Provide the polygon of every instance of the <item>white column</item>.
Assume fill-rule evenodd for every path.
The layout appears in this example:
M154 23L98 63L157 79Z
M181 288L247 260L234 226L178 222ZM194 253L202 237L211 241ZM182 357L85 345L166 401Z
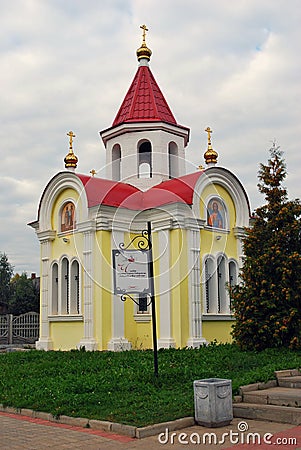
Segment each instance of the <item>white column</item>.
M171 310L170 265L170 240L169 229L166 230L158 231L159 273L159 285L160 307L160 316L159 331L158 348L166 348L175 347L175 341L172 335Z
M88 231L83 231L84 239L83 261L84 269L83 283L84 291L84 296L83 300L84 304L84 337L80 342L78 346L81 347L85 347L86 350L91 351L96 350L97 346L96 341L94 335L94 283L93 260L93 256L94 238L95 232L90 230Z
M206 343L206 341L202 336L202 316L201 311L200 288L200 232L198 227L187 228L188 250L188 275L189 297L189 338L187 342L187 347L198 347Z
M124 302L121 302L120 295L115 295L112 291L112 336L108 344L108 350L113 351L117 351L128 350L131 348L131 344L124 336ZM124 242L124 232L112 230L111 239L111 249L118 249L119 244ZM112 287L113 285L113 266L112 268ZM129 298L127 301L131 301Z
M50 276L50 268L51 246L51 241L54 240L55 232L49 231L50 232L37 233L40 241L41 251L41 292L40 294L41 298L40 321L40 335L39 339L36 343L36 348L39 350L52 350L53 346L53 342L50 336L50 331L48 315L51 314L50 307L50 288L49 284Z

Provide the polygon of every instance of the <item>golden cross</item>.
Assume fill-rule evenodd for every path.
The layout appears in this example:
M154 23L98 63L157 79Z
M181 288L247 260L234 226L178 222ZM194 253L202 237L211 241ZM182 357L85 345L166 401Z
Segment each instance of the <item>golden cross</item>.
M204 130L208 133L208 144L211 144L211 135L212 131L209 126Z
M72 150L73 138L76 137L74 133L72 132L74 131L69 131L69 133L67 133L67 136L69 136L69 149Z
M97 173L95 169L93 169L89 172L92 174L93 178L96 173Z
M146 31L149 31L145 24L143 25L140 26L140 27L143 31L143 35L142 38L143 36L143 41L145 44Z

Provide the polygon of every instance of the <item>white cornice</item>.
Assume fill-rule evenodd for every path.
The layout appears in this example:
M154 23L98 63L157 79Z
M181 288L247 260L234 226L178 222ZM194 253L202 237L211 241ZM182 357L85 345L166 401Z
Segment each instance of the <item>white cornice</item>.
M152 131L164 131L184 138L186 147L187 143L188 144L190 129L183 126L175 124L171 124L163 122L135 122L133 123L123 123L117 126L109 128L100 132L100 135L103 141L105 146L108 140L127 133L141 132Z
M56 235L56 231L54 230L43 230L45 231L37 232L38 239L41 241L53 241L55 239Z

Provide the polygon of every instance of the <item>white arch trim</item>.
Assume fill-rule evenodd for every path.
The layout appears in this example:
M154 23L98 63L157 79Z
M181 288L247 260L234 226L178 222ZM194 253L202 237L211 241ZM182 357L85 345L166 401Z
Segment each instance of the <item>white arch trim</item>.
M193 202L192 209L195 216L201 219L206 220L204 208L201 211L200 205L204 189L211 184L216 184L221 186L227 190L231 197L234 203L236 211L236 220L235 227L244 227L249 225L250 209L249 201L246 193L242 185L235 175L228 170L220 167L213 167L206 170L196 183L193 196Z
M77 212L77 220L80 222L88 219L88 202L85 189L80 179L74 174L70 172L61 172L56 175L50 180L43 193L40 202L38 215L39 227L39 231L44 231L49 230L49 225L51 221L51 214L55 202L60 193L67 189L74 189L78 193L81 204L81 208L76 208ZM73 199L69 199L69 201L73 201Z

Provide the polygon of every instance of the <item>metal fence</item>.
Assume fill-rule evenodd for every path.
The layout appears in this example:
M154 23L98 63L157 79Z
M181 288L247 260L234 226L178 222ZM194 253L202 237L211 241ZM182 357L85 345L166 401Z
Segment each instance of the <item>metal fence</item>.
M13 316L12 314L0 315L0 344L18 344L33 343L38 340L39 336L39 314L34 312L30 312L17 316Z

